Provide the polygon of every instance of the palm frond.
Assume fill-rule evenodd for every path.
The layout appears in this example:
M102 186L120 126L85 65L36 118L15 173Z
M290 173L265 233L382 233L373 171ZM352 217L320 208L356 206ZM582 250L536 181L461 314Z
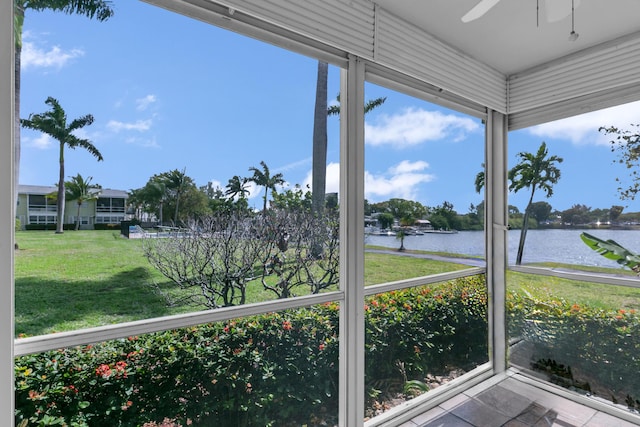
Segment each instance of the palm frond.
M599 254L606 258L614 261L621 265L626 267L640 274L640 256L625 248L613 240L610 239L605 241L583 231L580 236L584 243Z

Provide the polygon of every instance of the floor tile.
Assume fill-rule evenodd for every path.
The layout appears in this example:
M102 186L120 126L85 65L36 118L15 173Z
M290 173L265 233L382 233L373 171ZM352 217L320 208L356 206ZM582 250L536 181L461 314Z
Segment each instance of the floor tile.
M427 423L419 426L422 427L477 427L457 417L450 413L446 413L441 416Z
M570 400L551 394L548 395L537 401L537 403L554 410L558 413L558 419L562 420L571 424L572 425L581 426L588 422L597 412L596 410L579 404Z
M439 405L442 408L446 410L450 410L455 407L470 399L469 397L463 394L459 394L444 402Z
M510 390L505 389L499 385L497 385L476 395L476 399L481 401L490 407L494 408L510 418L515 417L521 413L533 403L531 400Z
M476 399L470 399L470 400L458 406L451 410L451 413L475 426L490 427L499 427L501 426L511 419L511 418L497 411L496 409L489 406Z
M525 423L516 419L513 419L502 425L504 426L501 427L531 427L531 424Z
M516 419L522 422L531 426L536 424L538 421L542 420L547 414L549 419L551 414L548 415L549 410L540 405L536 403L533 403L527 407L527 408L517 415ZM555 419L555 415L553 418Z

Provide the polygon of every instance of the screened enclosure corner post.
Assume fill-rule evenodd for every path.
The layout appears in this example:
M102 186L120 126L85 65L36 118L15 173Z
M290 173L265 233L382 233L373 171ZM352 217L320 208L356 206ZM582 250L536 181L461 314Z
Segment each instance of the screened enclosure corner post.
M2 1L0 5L0 197L3 201L0 205L0 270L0 287L2 294L0 298L0 312L2 316L0 334L3 349L1 359L0 381L4 390L2 395L12 397L0 400L0 425L13 425L14 404L13 349L14 300L13 295L14 282L13 269L15 235L14 231L15 211L13 166L14 154L14 57L14 24L13 1Z
M485 220L487 272L487 283L489 295L489 338L490 358L495 374L505 371L507 367L507 342L505 304L506 292L507 243L508 221L507 142L507 116L490 109L487 114L485 144L485 207Z
M364 248L364 65L358 58L350 57L347 69L341 70L340 164L340 288L344 295L344 302L340 305L339 360L339 426L362 426L364 417Z

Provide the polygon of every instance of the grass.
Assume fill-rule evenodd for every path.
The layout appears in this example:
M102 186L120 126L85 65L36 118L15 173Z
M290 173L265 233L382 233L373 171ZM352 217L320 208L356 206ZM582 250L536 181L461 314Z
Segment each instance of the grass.
M572 304L586 305L605 310L634 309L640 311L640 289L631 287L592 283L555 277L520 273L516 272L507 272L507 288L514 291L525 290L537 299L547 299L551 296L563 299Z
M17 232L16 239L21 245L15 256L15 333L30 336L182 313L203 309L191 306L170 306L158 290L165 292L173 298L184 296L186 292L178 290L148 263L142 252L142 241L124 239L115 231L68 231L61 235L48 231ZM550 294L573 302L605 308L640 309L640 289L587 283L551 277L508 272L508 285L509 289L525 289L535 296L544 297ZM365 252L365 285L381 283L457 270L468 267L462 265L426 259ZM263 301L274 298L273 294L263 289L259 281L255 281L248 289L247 302Z

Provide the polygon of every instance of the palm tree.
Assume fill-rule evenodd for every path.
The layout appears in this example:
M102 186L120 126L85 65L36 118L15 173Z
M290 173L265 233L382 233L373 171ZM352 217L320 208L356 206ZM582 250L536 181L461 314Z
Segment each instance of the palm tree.
M175 194L176 206L175 204L174 218L173 222L177 225L178 223L178 217L180 198L184 190L185 185L187 180L186 173L186 167L181 172L177 170L173 170L166 175L166 188L174 190Z
M20 72L21 64L22 36L25 14L26 10L31 10L38 11L49 10L62 12L68 14L77 14L85 16L91 19L95 17L98 21L104 21L113 16L114 12L111 6L112 1L104 0L14 0L14 28L15 50L15 63L14 110L15 114L14 135L14 203L17 203L21 146L20 131L20 87L21 77Z
M241 178L236 175L229 179L227 186L226 187L227 190L223 193L231 199L233 199L237 196L241 199L245 199L249 191L247 187L248 178Z
M328 63L319 61L318 65L316 95L314 113L313 143L312 150L312 213L320 214L324 206L324 201L326 189L326 169L327 147L327 91L328 69Z
M316 95L314 113L313 146L312 149L312 210L316 215L320 215L325 204L326 182L327 135L327 116L340 115L340 93L337 97L337 104L327 107L327 94L328 64L319 60L318 65ZM365 114L381 105L386 101L386 97L372 99L366 103L364 109Z
M560 170L556 167L555 163L560 163L564 160L556 155L548 157L548 151L545 142L542 142L536 154L521 152L517 155L520 159L517 165L508 172L508 177L511 182L509 189L515 193L524 188L530 188L531 192L527 206L525 210L516 260L517 265L521 264L525 240L528 228L528 223L531 207L536 190L539 189L545 193L547 198L551 197L553 193L553 185L556 184L560 177Z
M250 167L248 171L253 172L253 176L247 179L253 182L257 185L265 188L263 211L263 214L267 209L268 192L270 188L274 192L277 185L281 185L285 183L282 173L278 173L272 176L268 167L264 161L261 161L262 170L255 167Z
M68 124L66 114L64 110L56 99L48 97L45 103L51 107L51 110L40 114L31 114L28 119L21 119L21 123L24 127L42 132L59 141L59 163L60 165L57 195L57 222L56 233L63 233L63 225L65 202L64 159L64 147L68 146L73 149L80 147L85 149L100 161L102 161L103 157L97 148L87 139L80 138L72 133L78 130L93 123L94 117L89 114L75 119Z
M90 201L95 200L99 197L101 186L97 184L91 184L93 177L89 176L86 180L78 173L78 174L65 183L66 187L65 194L66 199L70 201L76 201L77 207L77 211L76 230L79 230L80 224L80 213L81 205L86 201Z

